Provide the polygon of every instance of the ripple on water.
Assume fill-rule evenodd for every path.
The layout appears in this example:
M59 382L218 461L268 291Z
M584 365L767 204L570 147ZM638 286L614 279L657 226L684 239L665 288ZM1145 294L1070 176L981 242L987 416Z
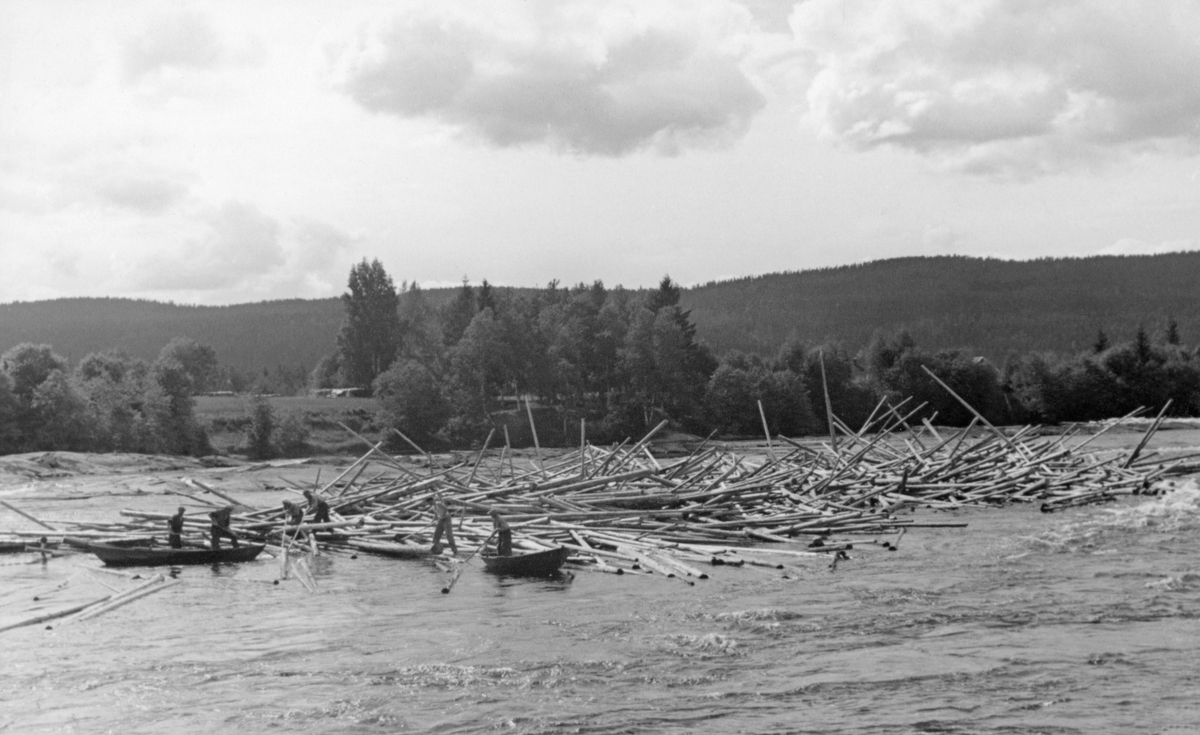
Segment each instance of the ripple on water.
M1051 515L1021 508L957 513L971 530L913 529L897 553L863 555L795 581L750 569L714 568L713 578L689 587L655 578L583 575L567 585L497 579L468 568L450 596L440 594L445 577L424 564L329 555L317 566L321 594L311 595L295 584L273 585L277 564L184 571L181 585L88 623L6 632L0 668L0 729L22 733L97 732L197 734L218 731L320 733L796 733L851 735L934 733L1200 733L1194 693L1200 689L1200 571L1196 489L1176 489L1173 494ZM74 574L84 560L59 560L45 567L0 567L0 578L15 614ZM52 605L66 604L65 595L92 595L80 576L54 595Z
M1099 509L1099 512L1087 512L1082 520L1061 522L1058 526L1026 539L1031 543L1058 553L1095 552L1155 538L1144 531L1152 531L1158 534L1186 533L1200 531L1200 487L1194 479L1183 483L1174 485L1163 495L1124 507Z
M684 658L697 658L706 659L714 657L720 657L739 656L743 655L738 642L733 638L717 633L708 633L699 635L681 634L673 635L666 638L667 643L666 650Z

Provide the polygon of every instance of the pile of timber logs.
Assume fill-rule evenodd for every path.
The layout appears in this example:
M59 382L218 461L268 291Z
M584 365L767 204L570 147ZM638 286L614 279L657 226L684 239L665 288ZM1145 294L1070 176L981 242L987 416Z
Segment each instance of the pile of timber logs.
M231 528L242 537L286 548L295 541L315 553L369 553L402 558L431 557L434 495L438 494L453 513L454 534L465 555L485 542L493 532L489 511L498 510L512 525L517 552L561 547L572 549L572 567L610 573L652 573L687 580L706 577L698 563L781 567L780 561L828 555L843 559L851 536L897 534L915 527L963 527L964 523L918 521L907 509L944 509L1037 502L1045 513L1152 491L1152 483L1169 476L1194 472L1198 465L1141 455L1163 418L1155 419L1133 451L1105 454L1086 446L1125 419L1110 422L1088 437L1081 427L1049 436L1032 427L1001 431L983 421L944 436L927 421L912 427L900 408L881 405L860 432L844 427L826 443L800 443L778 436L756 459L699 441L687 457L668 459L653 454L651 441L663 424L636 443L604 448L588 445L556 457L515 460L508 447L445 466L426 454L423 465L389 456L377 444L332 481L291 490L312 490L330 503L333 522L286 525L279 507L249 508L210 484L187 480L198 493L188 497L209 506L238 505ZM41 524L70 537L105 539L164 533L167 515L126 510L124 522ZM205 536L209 524L205 513L192 511L184 529Z

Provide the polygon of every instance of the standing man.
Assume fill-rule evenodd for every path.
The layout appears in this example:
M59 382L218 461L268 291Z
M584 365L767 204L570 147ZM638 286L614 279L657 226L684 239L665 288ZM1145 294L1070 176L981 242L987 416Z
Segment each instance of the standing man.
M492 509L489 514L492 517L494 528L497 534L497 548L496 552L498 556L511 556L512 552L512 533L509 525L497 509Z
M307 510L314 513L312 523L327 523L331 522L329 505L323 498L317 495L313 491L305 489L303 493L307 501Z
M211 546L213 550L217 550L221 547L219 540L221 536L225 536L231 539L234 548L238 548L239 544L239 539L230 529L233 506L227 506L210 513L211 525L210 533L211 537Z
M185 512L185 508L181 506L177 510L176 514L169 517L167 522L169 533L169 547L177 549L182 548L182 540L181 536L183 528L183 519Z
M453 554L457 553L456 544L453 537L452 524L452 517L447 506L441 497L440 493L435 493L433 497L433 513L435 520L435 527L431 552L435 554L440 554L442 550L440 540L444 532L448 544Z
M282 507L284 514L284 520L287 525L300 526L303 522L304 509L298 505L289 500L283 500Z
M296 540L301 532L299 528L303 523L304 509L303 507L289 500L283 500L282 504L285 526L293 526L297 527L293 532L292 541ZM286 530L282 533L285 544L287 540ZM305 531L306 544L309 538L309 532Z

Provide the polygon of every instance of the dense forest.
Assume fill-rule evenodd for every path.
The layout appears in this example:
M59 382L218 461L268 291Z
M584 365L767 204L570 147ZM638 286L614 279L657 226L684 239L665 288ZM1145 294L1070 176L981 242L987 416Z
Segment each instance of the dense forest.
M734 348L769 358L788 338L811 343L837 341L856 351L877 335L905 329L927 349L964 349L1002 366L1012 355L1035 351L1074 352L1088 348L1098 329L1129 338L1140 325L1152 330L1173 317L1185 334L1200 334L1200 309L1196 309L1195 284L1200 281L1200 252L1179 254L1009 261L960 257L902 258L858 265L715 282L682 290L680 304L690 312L697 334L718 356ZM183 335L213 347L226 367L252 379L267 371L309 372L336 338L344 313L340 299L277 301L217 307L186 306L115 298L88 298L0 304L0 353L20 343L47 343L73 363L89 353L115 348L140 359L153 360L161 346ZM422 292L429 306L438 310L455 297L456 289L430 289ZM496 288L497 292L528 296L536 290Z
M835 340L856 348L866 345L876 334L907 330L918 343L931 349L965 349L1001 365L1010 355L1034 351L1074 352L1088 348L1098 330L1129 337L1141 326L1163 325L1172 316L1186 334L1200 332L1200 311L1197 307L1196 285L1200 280L1200 251L1149 256L1122 256L1014 261L953 256L900 258L852 266L762 276L707 284L685 291L682 304L692 312L700 336L720 353L731 348L770 356L789 337L812 342Z
M223 365L244 374L260 374L262 370L297 369L306 374L327 349L342 322L343 310L339 299L275 301L227 306L191 306L117 298L74 298L0 305L0 352L22 343L49 343L72 364L90 353L116 349L132 357L153 361L164 344L181 335L214 347Z
M432 447L477 446L498 429L524 445L533 415L544 444L572 444L585 427L591 441L610 442L641 434L663 419L690 433L742 436L762 433L800 435L828 432L826 404L845 425L856 428L872 421L928 420L961 427L981 417L995 424L1082 421L1118 416L1140 409L1180 416L1200 415L1200 352L1183 340L1197 324L1178 274L1199 261L1190 256L1043 262L1021 278L1017 264L960 258L916 259L733 282L746 296L740 317L706 322L719 351L705 340L696 312L730 294L726 283L686 291L665 276L653 290L610 288L599 282L521 290L469 285L431 294L405 282L398 288L378 260L355 265L336 308L337 326L326 339L310 325L299 337L315 367L237 370L212 345L186 337L172 338L151 360L108 346L72 361L45 343L23 342L0 353L0 452L39 449L111 449L197 453L209 450L205 430L191 412L191 395L211 390L290 391L347 388L374 393L381 408L378 422ZM953 324L1024 324L1030 337L1020 344L1004 333L960 332L988 342L946 348L929 334L949 340ZM260 457L273 453L271 409L259 400L251 444ZM848 314L873 310L880 318L869 324L846 323L847 333L807 339L813 324L836 325ZM928 264L959 273L949 288L925 279ZM115 301L134 314L196 308ZM1137 292L1117 277L1123 271L1134 284L1157 272L1161 288ZM1042 280L1045 268L1066 271L1057 294ZM281 326L299 302L278 302L272 312ZM1058 314L1085 334L1059 332L1053 320ZM1027 304L1045 304L1051 316L1037 321ZM303 427L287 426L293 448L303 442ZM1085 289L1080 272L1111 279ZM868 295L845 285L873 283L880 293ZM253 334L261 325L234 323L237 334ZM825 316L804 321L808 303ZM253 315L255 304L227 309ZM817 307L822 288L831 301ZM898 303L883 311L889 293ZM797 316L789 327L779 314Z

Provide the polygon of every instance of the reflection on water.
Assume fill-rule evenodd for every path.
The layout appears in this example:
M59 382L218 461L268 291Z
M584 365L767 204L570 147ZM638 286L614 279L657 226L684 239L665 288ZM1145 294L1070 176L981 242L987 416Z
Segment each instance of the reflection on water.
M329 553L310 566L319 591L312 595L293 580L276 585L278 562L178 569L179 585L87 622L39 625L1 633L0 733L296 732L300 733L487 732L572 733L1171 733L1200 732L1200 490L1187 485L1164 497L1046 517L1031 508L962 512L968 529L913 530L894 553L864 538L834 572L820 559L783 569L713 567L712 578L689 587L671 578L579 572L556 580L526 580L488 575L472 560L449 595L440 593L448 577L431 564ZM9 620L95 598L131 581L97 572L98 562L80 556L29 565L0 557L0 619Z

